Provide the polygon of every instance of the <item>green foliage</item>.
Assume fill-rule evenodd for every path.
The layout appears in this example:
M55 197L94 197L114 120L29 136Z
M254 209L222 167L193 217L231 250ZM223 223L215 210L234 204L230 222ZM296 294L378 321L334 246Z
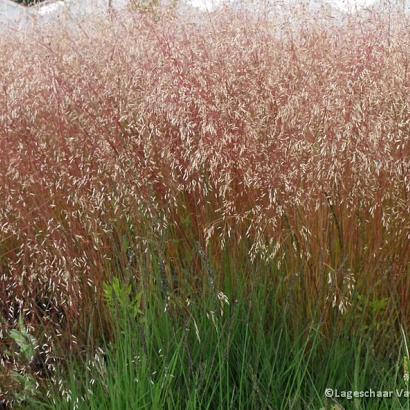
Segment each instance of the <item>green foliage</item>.
M118 335L113 342L104 343L98 354L90 354L86 367L78 361L72 361L66 379L71 398L67 403L56 390L53 398L56 402L32 402L35 408L53 408L70 409L76 401L79 409L120 409L131 408L168 409L339 409L350 409L353 402L345 399L325 399L324 392L327 387L350 390L380 389L389 390L405 388L402 357L407 355L405 345L398 340L393 361L387 360L373 349L371 340L366 332L354 335L347 329L332 339L325 338L320 320L294 330L291 325L292 311L291 304L283 306L278 301L278 293L267 288L262 277L253 272L255 281L251 294L245 291L245 274L235 273L240 279L234 288L228 279L223 292L210 289L202 295L183 300L176 294L163 295L159 289L134 293L132 288L116 279L105 286L105 300L115 314L114 321L118 326ZM395 397L390 400L366 399L354 401L354 409L405 409L409 404L408 399ZM142 301L148 306L142 312L136 308ZM136 314L144 316L144 320L136 320Z
M34 377L29 374L23 374L16 372L11 372L11 376L18 385L19 387L14 394L14 400L17 404L21 404L25 403L37 395L37 385Z
M18 346L21 354L23 358L26 362L30 362L34 357L37 343L35 338L29 333L24 324L22 317L20 316L18 325L18 329L12 329L9 334L9 335L14 341Z
M17 346L17 351L9 351L7 350L4 352L6 356L14 358L16 370L12 370L7 374L10 379L9 384L14 386L12 393L12 399L14 403L21 405L36 396L38 386L35 378L30 372L30 364L36 355L37 342L36 338L31 335L25 325L22 316L19 316L18 329L12 329L8 335L10 339L14 341ZM2 387L0 382L0 388Z
M114 315L114 316L118 316L118 310L123 315L129 316L130 318L135 319L142 314L141 307L142 292L139 292L133 297L131 285L126 285L117 278L114 278L111 283L105 283L103 291L105 300L109 308Z

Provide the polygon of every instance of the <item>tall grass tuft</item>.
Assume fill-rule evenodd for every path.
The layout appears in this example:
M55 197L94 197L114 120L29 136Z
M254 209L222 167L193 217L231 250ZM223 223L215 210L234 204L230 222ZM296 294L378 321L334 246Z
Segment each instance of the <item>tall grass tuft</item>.
M402 358L406 353L406 344L398 342L398 349L388 358L375 352L374 342L364 330L353 335L347 330L340 332L337 339L328 340L323 331L323 321L307 323L296 332L290 326L293 308L291 301L284 305L277 300L278 292L265 286L266 274L271 272L259 270L252 272L258 280L250 290L242 286L248 281L243 272L229 272L224 292L210 289L199 298L193 297L184 301L175 295L164 297L160 287L136 293L117 280L106 286L109 306L115 320L116 336L80 361L75 357L71 358L68 368L62 375L64 382L52 391L49 399L33 400L28 402L32 407L40 409L121 409L130 408L166 409L375 409L407 409L410 402L408 398L398 393L387 399L378 397L363 398L343 397L326 398L324 393L327 388L350 391L406 391L406 382L403 378ZM135 307L140 305L143 296L148 306L143 312ZM229 282L233 279L232 274L242 285L233 288Z
M199 298L211 289L224 289L228 276L232 289L242 289L242 301L214 327L204 313L185 313L198 328L193 357L189 356L192 334L186 335L180 322L174 335L171 324L186 319L158 313L147 296L142 296L137 309L148 315L140 325L125 332L129 339L115 343L108 383L115 383L116 363L128 364L128 349L134 349L134 332L153 332L146 339L142 370L133 369L124 383L131 383L161 359L156 352L166 335L173 338L165 360L169 368L179 368L180 400L193 406L264 406L265 397L280 399L274 389L285 386L286 400L299 399L313 375L311 367L317 339L332 340L366 330L376 354L390 360L400 347L401 327L408 330L410 313L409 284L410 262L410 107L408 15L357 15L338 20L300 8L290 24L285 13L257 13L226 7L209 15L179 15L176 9L151 14L130 11L107 19L90 19L74 28L63 25L34 33L14 33L0 38L0 359L5 377L0 376L1 395L7 396L16 384L10 373L34 373L40 388L63 365L67 352L81 357L86 345L93 352L103 340L112 340L119 333L104 297L104 286L115 278L133 293L160 287L163 297ZM270 273L263 276L263 286L275 295L271 303L286 311L286 327L262 321L264 334L244 295L258 303L254 288L260 279L257 268ZM35 357L27 363L20 360L18 347L8 335L19 326L19 319L37 342ZM172 381L163 373L154 378L166 387L140 387L149 394L140 403L172 405ZM279 345L282 336L288 343L278 354L279 366L298 366L296 373L283 372L281 381L274 382L276 357L267 347ZM323 352L342 367L346 355L361 365L365 352L341 347L340 360L331 357L333 350ZM200 339L209 344L209 357L203 358ZM208 386L216 373L220 378L215 386ZM227 349L233 342L232 358L227 360ZM155 330L156 319L163 321L163 328ZM255 356L257 368L247 368ZM104 384L98 387L102 399ZM280 402L268 402L276 409Z

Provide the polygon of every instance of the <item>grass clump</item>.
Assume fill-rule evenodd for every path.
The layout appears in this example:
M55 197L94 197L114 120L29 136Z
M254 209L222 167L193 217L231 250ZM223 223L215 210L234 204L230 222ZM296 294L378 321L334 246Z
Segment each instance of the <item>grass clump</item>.
M337 20L295 5L291 25L285 11L268 8L262 14L226 7L212 14L181 15L177 8L149 13L133 11L91 18L77 27L60 25L28 36L18 32L0 39L0 288L1 346L0 400L11 404L16 391L31 391L32 377L39 392L61 383L56 375L68 369L71 376L66 396L85 406L120 406L133 400L147 406L299 408L334 405L325 401L322 392L326 385L361 387L400 385L404 354L402 331L409 328L410 218L409 212L410 168L408 53L409 47L408 15L359 14ZM108 355L99 376L77 364L81 358L92 357L100 346ZM36 343L34 356L26 361L16 338L21 324ZM143 364L133 367L131 353L138 354ZM354 402L356 407L367 406L367 401Z
M265 279L259 270L253 273L258 280L251 291L228 284L232 279L230 271L224 292L209 288L202 296L184 300L175 294L164 296L160 290L154 288L149 292L132 293L130 286L117 281L107 287L109 296L108 303L113 314L115 333L114 339L101 345L82 362L72 359L65 374L63 389L54 392L50 399L30 403L40 409L111 409L138 408L165 409L304 409L308 408L339 409L345 408L366 409L406 409L410 403L408 398L398 394L407 387L404 377L403 357L407 358L404 340L398 340L389 358L376 352L374 340L367 331L354 334L347 328L329 339L324 333L319 311L315 321L295 330L290 326L293 309L291 299L284 305L277 298L279 294L263 285ZM380 398L324 397L326 388L351 391L391 391L395 394L387 399ZM244 272L235 272L235 279L245 284ZM147 308L143 311L139 308L144 300Z

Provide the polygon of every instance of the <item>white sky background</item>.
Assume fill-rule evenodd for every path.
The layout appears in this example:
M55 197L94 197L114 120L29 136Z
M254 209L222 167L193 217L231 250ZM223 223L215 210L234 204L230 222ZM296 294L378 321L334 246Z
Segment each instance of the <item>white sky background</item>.
M358 9L368 7L376 1L374 0L327 0L331 5L343 11L349 11L353 10L357 7ZM190 4L203 10L207 10L211 11L217 8L224 0L189 0Z

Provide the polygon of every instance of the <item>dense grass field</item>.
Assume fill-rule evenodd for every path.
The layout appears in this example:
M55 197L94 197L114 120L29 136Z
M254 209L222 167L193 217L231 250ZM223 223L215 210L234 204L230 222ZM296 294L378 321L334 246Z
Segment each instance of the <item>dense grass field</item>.
M410 409L408 390L410 362L408 342L410 319L410 19L402 14L361 13L337 20L325 13L295 6L290 10L252 12L227 8L209 14L180 15L173 10L136 11L88 20L74 29L63 24L33 33L12 32L0 40L0 409Z

